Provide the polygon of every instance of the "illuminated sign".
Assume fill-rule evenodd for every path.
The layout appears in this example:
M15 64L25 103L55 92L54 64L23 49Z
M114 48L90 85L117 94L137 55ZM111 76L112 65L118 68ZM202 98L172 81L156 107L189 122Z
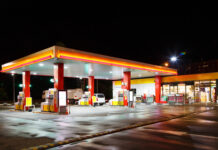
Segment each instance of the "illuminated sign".
M26 97L26 106L32 106L32 97Z
M59 106L67 106L67 98L66 91L59 91L58 95L59 101Z

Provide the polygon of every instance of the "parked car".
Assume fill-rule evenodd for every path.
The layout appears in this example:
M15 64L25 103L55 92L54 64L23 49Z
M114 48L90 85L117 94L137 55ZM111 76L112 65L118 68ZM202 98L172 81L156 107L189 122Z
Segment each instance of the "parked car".
M105 104L105 95L102 93L95 93L94 95L96 98L96 102L94 102L98 105L102 105Z

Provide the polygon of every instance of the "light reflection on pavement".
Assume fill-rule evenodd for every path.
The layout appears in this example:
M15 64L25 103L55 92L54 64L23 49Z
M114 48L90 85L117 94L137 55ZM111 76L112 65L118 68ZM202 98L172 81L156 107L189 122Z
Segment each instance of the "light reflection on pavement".
M11 146L16 145L16 139L19 139L22 144L17 146L16 148L28 147L45 143L55 141L63 140L68 138L77 137L90 134L122 127L139 122L147 121L164 117L168 117L201 110L211 109L213 107L195 106L167 106L149 105L145 105L141 104L136 106L136 108L131 109L123 107L112 107L108 106L96 107L87 107L75 106L71 107L71 114L67 116L65 115L48 114L44 114L28 112L14 112L6 110L0 112L0 139L8 139L4 141L3 146ZM30 142L26 143L25 140L30 140ZM13 137L13 142L9 141ZM40 142L36 141L40 139Z
M192 115L186 117L175 119L168 121L145 126L108 135L94 138L76 143L65 145L50 149L53 150L59 149L64 150L75 150L94 149L99 150L103 149L107 150L131 150L135 149L139 150L143 149L162 150L170 150L174 149L179 150L191 150L195 149L206 150L218 150L218 107L216 110Z

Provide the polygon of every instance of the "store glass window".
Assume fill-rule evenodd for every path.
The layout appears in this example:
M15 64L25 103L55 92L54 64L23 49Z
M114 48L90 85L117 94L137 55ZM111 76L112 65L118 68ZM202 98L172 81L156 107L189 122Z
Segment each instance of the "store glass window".
M169 84L164 84L163 87L163 96L168 96L169 94L169 86L170 88Z
M186 85L186 100L187 98L190 102L191 100L191 104L194 100L194 85Z
M211 80L211 86L216 86L216 80Z
M216 100L216 80L211 80L211 98L212 102L215 102Z
M195 89L195 102L200 102L200 90L199 86L200 82L199 81L195 81L194 83Z
M211 99L210 95L211 97L211 86L210 88L211 84L210 80L205 80L207 81L200 81L199 88L200 96L199 94L200 98L200 101L203 102L209 102Z
M185 83L181 83L179 84L178 85L178 94L185 94Z
M170 94L177 94L177 92L178 88L177 90L178 86L176 85L170 85Z

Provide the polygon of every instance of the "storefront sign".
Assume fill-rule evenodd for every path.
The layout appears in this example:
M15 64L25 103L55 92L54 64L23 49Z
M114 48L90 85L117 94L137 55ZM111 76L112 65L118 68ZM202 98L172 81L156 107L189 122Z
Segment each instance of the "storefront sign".
M59 106L67 106L67 96L66 91L59 91L58 95L59 101Z

